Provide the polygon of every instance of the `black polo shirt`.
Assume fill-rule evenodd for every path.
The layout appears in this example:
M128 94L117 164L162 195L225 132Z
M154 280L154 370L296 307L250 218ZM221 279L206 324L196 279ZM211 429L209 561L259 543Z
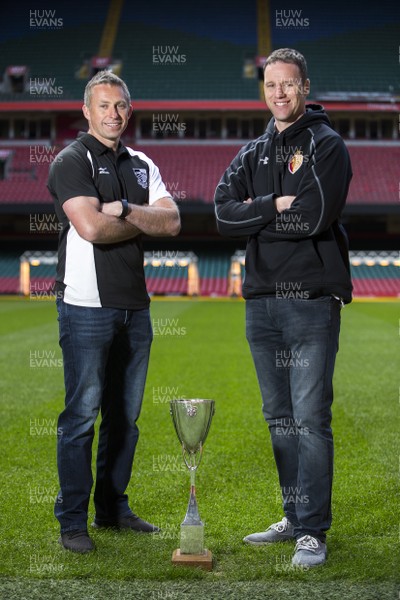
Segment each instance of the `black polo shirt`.
M170 196L161 178L158 168L145 154L124 146L120 143L116 152L107 147L90 134L83 133L72 143L60 152L51 165L48 182L48 188L54 200L56 213L62 225L59 240L56 291L64 296L64 302L80 306L137 309L146 308L149 304L144 275L142 242L141 236L122 242L106 244L93 244L83 239L69 221L62 207L64 202L71 198L80 196L95 197L102 202L109 202L125 198L132 204L151 204L161 198Z

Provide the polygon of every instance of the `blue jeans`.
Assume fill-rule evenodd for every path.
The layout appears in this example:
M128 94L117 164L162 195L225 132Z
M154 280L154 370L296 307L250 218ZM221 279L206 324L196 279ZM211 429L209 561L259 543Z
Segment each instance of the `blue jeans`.
M331 498L333 471L333 439L331 427L331 406L333 398L332 381L340 331L340 302L329 295L314 299L285 299L270 297L246 300L246 332L257 375L263 402L263 414L269 426L273 450L278 472L285 515L293 525L296 538L309 534L324 541L331 522Z
M55 505L55 515L60 523L62 533L75 529L87 529L89 499L93 483L91 464L95 422L100 410L102 417L99 432L94 499L97 522L107 521L132 514L125 491L130 480L133 460L139 432L136 422L140 413L153 333L148 309L134 311L108 308L93 308L70 305L59 299L57 303L60 339L63 356L65 388L65 407L58 419L57 458L60 488Z

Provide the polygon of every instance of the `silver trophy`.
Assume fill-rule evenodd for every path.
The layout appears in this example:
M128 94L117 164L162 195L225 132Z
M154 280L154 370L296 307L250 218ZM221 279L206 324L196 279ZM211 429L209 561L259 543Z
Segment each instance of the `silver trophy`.
M195 399L188 400L174 400L170 402L170 411L177 435L182 445L183 458L190 472L190 496L186 515L181 525L180 540L180 548L173 552L172 563L200 566L211 571L212 565L212 555L210 551L204 548L204 526L199 514L196 498L195 475L201 460L203 447L210 427L215 408L215 400Z

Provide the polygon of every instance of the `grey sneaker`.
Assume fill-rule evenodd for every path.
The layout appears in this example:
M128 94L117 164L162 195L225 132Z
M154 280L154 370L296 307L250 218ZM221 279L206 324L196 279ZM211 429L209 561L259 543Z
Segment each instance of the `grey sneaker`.
M309 567L317 566L325 563L327 555L327 545L311 535L305 535L297 540L295 551L292 561L292 565L296 566Z
M282 542L294 539L294 527L284 516L281 521L273 524L265 531L258 533L251 534L242 539L244 542L255 545L261 545L279 542Z

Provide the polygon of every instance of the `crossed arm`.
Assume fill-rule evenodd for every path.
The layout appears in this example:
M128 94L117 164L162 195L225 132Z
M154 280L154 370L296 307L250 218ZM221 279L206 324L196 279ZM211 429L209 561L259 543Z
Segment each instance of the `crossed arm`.
M310 160L298 185L296 196L286 195L277 197L268 189L268 195L251 197L251 168L238 155L224 174L216 190L215 199L217 223L220 233L233 237L253 235L258 235L263 240L284 240L299 239L316 235L328 230L340 216L344 207L352 174L348 152L342 140L333 134L324 138L316 144L315 150L310 156ZM277 215L284 212L295 222L305 225L294 230L277 227Z
M129 211L125 219L118 219L122 209L120 201L101 204L97 198L93 197L80 196L68 199L63 205L64 212L80 236L91 243L104 244L122 242L144 233L151 236L174 236L178 234L181 226L178 208L172 198L166 197L159 199L150 206L129 204Z
M282 213L285 210L291 207L292 204L296 197L297 196L282 196L275 198L274 202L278 213ZM244 203L249 204L253 201L250 197L248 199L244 201Z

